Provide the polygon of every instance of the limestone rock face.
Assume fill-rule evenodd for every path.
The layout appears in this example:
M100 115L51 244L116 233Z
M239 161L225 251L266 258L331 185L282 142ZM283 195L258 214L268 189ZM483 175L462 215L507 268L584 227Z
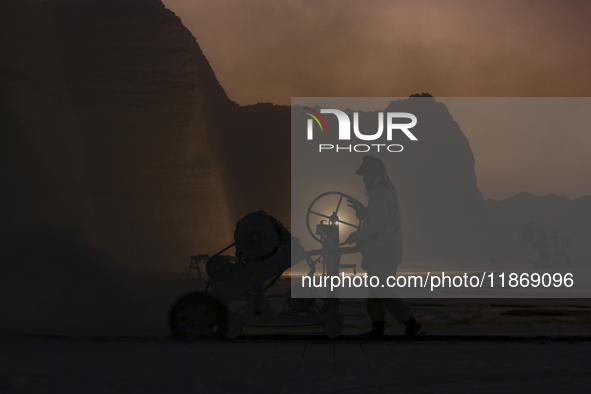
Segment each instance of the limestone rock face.
M190 254L216 251L229 243L233 227L224 190L222 175L218 168L211 120L208 116L209 106L223 105L227 99L195 40L173 13L164 8L160 1L91 1L85 2L56 0L47 2L54 15L67 50L68 84L81 119L81 128L86 138L89 172L100 244L116 252L124 260L143 266L154 266L185 263Z
M485 211L483 194L478 190L474 166L475 160L468 140L444 104L429 96L411 96L408 100L393 101L385 111L413 113L420 121L412 130L420 141L404 143L405 150L394 157L391 177L396 187L401 207L405 242L405 255L412 260L460 260L469 261L490 259L490 222Z
M63 57L63 50L53 18L46 8L38 1L26 0L7 0L0 3L0 111L0 237L5 242L19 228L47 224L64 225L80 229L91 228L93 223L87 179L84 138L80 133L79 117L72 105L64 77L66 73Z
M237 220L249 213L262 209L282 222L289 228L291 224L290 201L291 188L290 123L291 110L288 106L273 105L269 103L261 103L242 107L230 108L231 117L226 114L219 117L218 130L223 142L220 146L220 153L223 158L221 165L224 170L228 190L232 198L233 217Z
M469 262L490 260L490 222L486 215L482 193L478 189L474 167L475 161L469 142L445 104L425 95L391 101L387 106L366 112L357 111L359 126L365 134L375 133L378 127L378 119L386 113L395 112L409 113L416 116L418 122L411 130L416 140L397 130L372 141L352 141L339 140L328 133L319 134L314 143L337 144L337 148L314 155L294 155L292 159L298 168L294 172L293 207L303 217L311 200L320 193L337 190L357 198L363 203L367 202L366 190L360 177L354 174L359 167L364 156L369 155L380 158L397 192L401 215L405 262L463 261ZM307 149L299 152L309 152L311 144L302 137L295 137L291 140L293 149ZM335 116L326 116L328 130L338 130L339 125ZM299 229L292 223L298 234L308 232L302 219ZM355 219L351 212L343 211L343 221ZM345 111L350 119L356 119L351 109ZM293 107L294 116L300 115L300 107ZM390 151L385 145L399 145ZM299 219L294 216L294 223Z
M530 222L534 228L543 229L549 239L558 236L569 240L567 248L567 254L571 259L574 265L591 265L591 245L589 241L591 237L591 196L583 196L573 200L564 196L554 195L537 196L526 192L523 192L504 200L486 200L485 204L487 212L497 233L499 259L531 264L536 255L529 245L519 244L517 233L523 229L525 224Z
M156 0L80 1L73 0L19 1L6 5L3 40L8 43L8 51L3 51L2 68L8 70L1 82L6 85L3 109L9 116L3 118L3 136L11 143L2 145L10 154L3 157L2 170L13 183L25 183L22 193L29 214L14 219L19 226L45 224L75 226L84 230L90 242L102 248L119 261L142 269L177 270L186 267L190 254L215 252L230 243L233 224L219 166L210 108L231 105L194 38L175 15ZM16 187L6 186L13 193Z
M2 195L7 208L1 212L18 226L59 225L83 229L88 240L121 261L142 268L181 270L192 253L212 253L229 244L236 221L250 212L262 209L290 226L290 107L262 104L240 107L228 99L194 38L177 17L158 0L13 0L3 3L3 50L0 64L3 70L3 115ZM474 159L468 141L443 104L427 96L394 102L389 110L430 114L416 127L422 142L396 158L391 176L397 188L403 213L406 256L413 259L473 259L484 250L488 224L474 171ZM15 201L21 201L26 214L16 214ZM417 105L427 101L429 109Z

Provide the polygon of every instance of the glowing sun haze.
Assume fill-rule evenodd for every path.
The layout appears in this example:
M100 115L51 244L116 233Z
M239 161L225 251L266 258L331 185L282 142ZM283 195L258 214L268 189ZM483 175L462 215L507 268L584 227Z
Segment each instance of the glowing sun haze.
M414 93L428 92L437 97L557 97L586 97L591 95L591 1L387 1L219 0L164 0L165 5L179 16L197 40L229 97L241 105L268 102L288 105L291 97L338 96L361 97L406 97ZM584 152L591 152L591 138L588 133L576 133L547 161L548 143L536 143L504 158L505 164L499 169L498 157L488 152L485 138L474 138L462 128L472 145L480 187L488 198L505 198L522 191L538 194L563 194L572 198L591 193L591 164ZM556 135L538 135L530 136L533 141L555 141ZM509 140L510 136L499 130L497 138ZM569 166L561 168L561 162L570 162ZM527 164L518 160L532 158ZM580 158L580 166L571 164ZM573 166L580 172L573 174Z

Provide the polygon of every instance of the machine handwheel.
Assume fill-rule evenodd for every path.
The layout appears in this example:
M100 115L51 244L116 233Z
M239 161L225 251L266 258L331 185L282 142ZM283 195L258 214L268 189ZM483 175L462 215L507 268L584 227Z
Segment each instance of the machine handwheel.
M355 200L354 198L344 193L333 191L327 192L320 195L313 200L308 209L306 215L306 225L308 230L310 234L317 242L322 243L322 241L315 233L312 229L310 225L310 219L311 215L320 217L324 218L328 220L334 211L338 215L339 210L344 200L351 199ZM335 195L340 196L335 210L331 212L327 215L323 213L313 210L315 204L322 198L331 195ZM356 225L340 220L339 218L339 224L343 224L358 229L361 225L361 219ZM346 243L343 242L338 245L342 246Z
M181 341L218 338L224 333L226 324L226 315L224 307L207 293L199 292L194 292L186 295L179 300L172 308L169 317L169 325L174 339Z

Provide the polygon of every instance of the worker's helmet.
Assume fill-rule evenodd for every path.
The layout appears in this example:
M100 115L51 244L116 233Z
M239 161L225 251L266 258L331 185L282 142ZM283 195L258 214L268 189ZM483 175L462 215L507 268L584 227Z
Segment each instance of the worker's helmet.
M369 175L384 176L386 173L385 167L383 163L379 158L368 155L362 159L362 163L359 168L355 173L357 175Z

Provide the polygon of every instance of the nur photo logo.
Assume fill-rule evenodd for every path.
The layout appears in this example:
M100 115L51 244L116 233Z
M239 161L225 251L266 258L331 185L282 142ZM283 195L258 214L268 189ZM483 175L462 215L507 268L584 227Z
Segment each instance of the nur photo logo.
M335 115L338 122L338 141L351 141L352 137L362 141L376 141L382 139L385 133L385 141L390 142L392 141L394 133L400 131L411 141L418 141L417 137L409 130L416 125L418 121L416 116L410 113L404 112L377 112L378 122L377 131L367 134L361 131L359 112L353 112L353 122L351 122L349 115L344 111L336 109L320 109L320 112L308 107L303 107L309 112L302 112L310 117L307 121L306 137L310 141L314 140L314 129L316 124L321 131L328 131L328 125L325 118L322 114L330 114ZM403 146L399 144L376 143L368 144L355 144L343 145L322 143L318 145L319 152L327 151L342 152L353 152L364 153L372 151L380 152L382 150L395 153L403 151ZM407 119L406 123L399 123L400 119Z

